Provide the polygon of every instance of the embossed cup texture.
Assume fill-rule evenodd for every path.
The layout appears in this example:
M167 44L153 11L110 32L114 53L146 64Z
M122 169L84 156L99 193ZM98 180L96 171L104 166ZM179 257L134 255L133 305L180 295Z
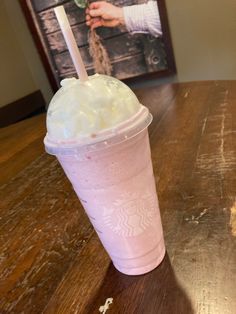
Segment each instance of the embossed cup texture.
M104 247L110 256L116 268L124 273L133 275L140 274L150 271L158 265L164 257L165 251L161 221L151 159L149 139L147 128L140 133L119 144L107 147L107 148L89 153L83 153L71 156L57 156L57 157L79 198Z

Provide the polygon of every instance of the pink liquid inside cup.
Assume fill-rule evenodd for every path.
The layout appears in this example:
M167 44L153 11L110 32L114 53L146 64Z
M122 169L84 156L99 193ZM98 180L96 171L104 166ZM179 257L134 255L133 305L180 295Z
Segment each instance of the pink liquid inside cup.
M136 275L145 273L155 268L163 259L165 252L164 240L152 166L148 133L146 127L142 132L119 144L108 147L102 150L78 154L71 156L56 156L73 186L81 202L103 245L110 256L116 268L123 273L131 275Z

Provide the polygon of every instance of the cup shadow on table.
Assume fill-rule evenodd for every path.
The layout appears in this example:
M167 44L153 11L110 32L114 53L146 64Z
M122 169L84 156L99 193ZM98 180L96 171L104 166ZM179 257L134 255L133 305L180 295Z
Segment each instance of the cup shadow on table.
M86 309L86 313L97 313L100 306L105 304L107 298L113 298L113 302L109 309L109 313L125 313L160 314L176 313L177 314L193 314L194 312L190 300L185 292L176 279L168 254L166 254L160 266L151 272L147 274L139 276L127 276L117 271L111 263L101 286L94 298L90 300L90 306Z

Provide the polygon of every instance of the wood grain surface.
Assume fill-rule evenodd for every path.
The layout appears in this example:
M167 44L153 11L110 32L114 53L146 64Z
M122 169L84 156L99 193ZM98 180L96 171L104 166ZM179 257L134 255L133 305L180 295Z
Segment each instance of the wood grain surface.
M144 61L144 57L142 54L138 54L133 56L128 56L124 59L120 60L118 59L115 63L111 63L113 68L116 72L120 74L120 77L125 78L127 73L132 73L135 75L141 72L145 75L146 70L146 66L144 65L139 67L139 68L135 67L136 62L142 62ZM58 57L57 61L63 69L63 73L60 73L59 79L61 80L65 78L72 77L76 77L77 74L71 66L72 64L70 60L66 58L67 63L63 62L63 59L59 58ZM93 67L88 67L87 70L88 75L92 75L94 74Z
M140 101L150 109L154 118L149 130L154 171L155 175L167 250L166 256L160 266L153 271L143 276L126 276L115 270L92 228L70 184L56 160L44 152L43 139L45 132L45 115L41 115L1 129L0 186L0 313L89 313L99 313L99 307L105 304L106 298L113 297L113 302L106 313L189 314L193 313L208 314L234 314L236 310L236 119L236 81L213 81L176 84L135 90Z

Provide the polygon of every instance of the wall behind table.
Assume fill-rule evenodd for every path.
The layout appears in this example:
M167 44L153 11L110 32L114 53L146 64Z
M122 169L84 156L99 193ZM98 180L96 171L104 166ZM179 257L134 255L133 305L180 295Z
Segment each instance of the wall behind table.
M166 0L168 15L177 67L178 72L177 77L178 81L204 80L213 79L236 79L236 0L200 0L196 1L192 0L184 0L180 1L172 0Z
M4 106L40 89L47 103L53 94L43 67L29 31L24 17L18 2L17 0L1 0L0 3L0 106Z

